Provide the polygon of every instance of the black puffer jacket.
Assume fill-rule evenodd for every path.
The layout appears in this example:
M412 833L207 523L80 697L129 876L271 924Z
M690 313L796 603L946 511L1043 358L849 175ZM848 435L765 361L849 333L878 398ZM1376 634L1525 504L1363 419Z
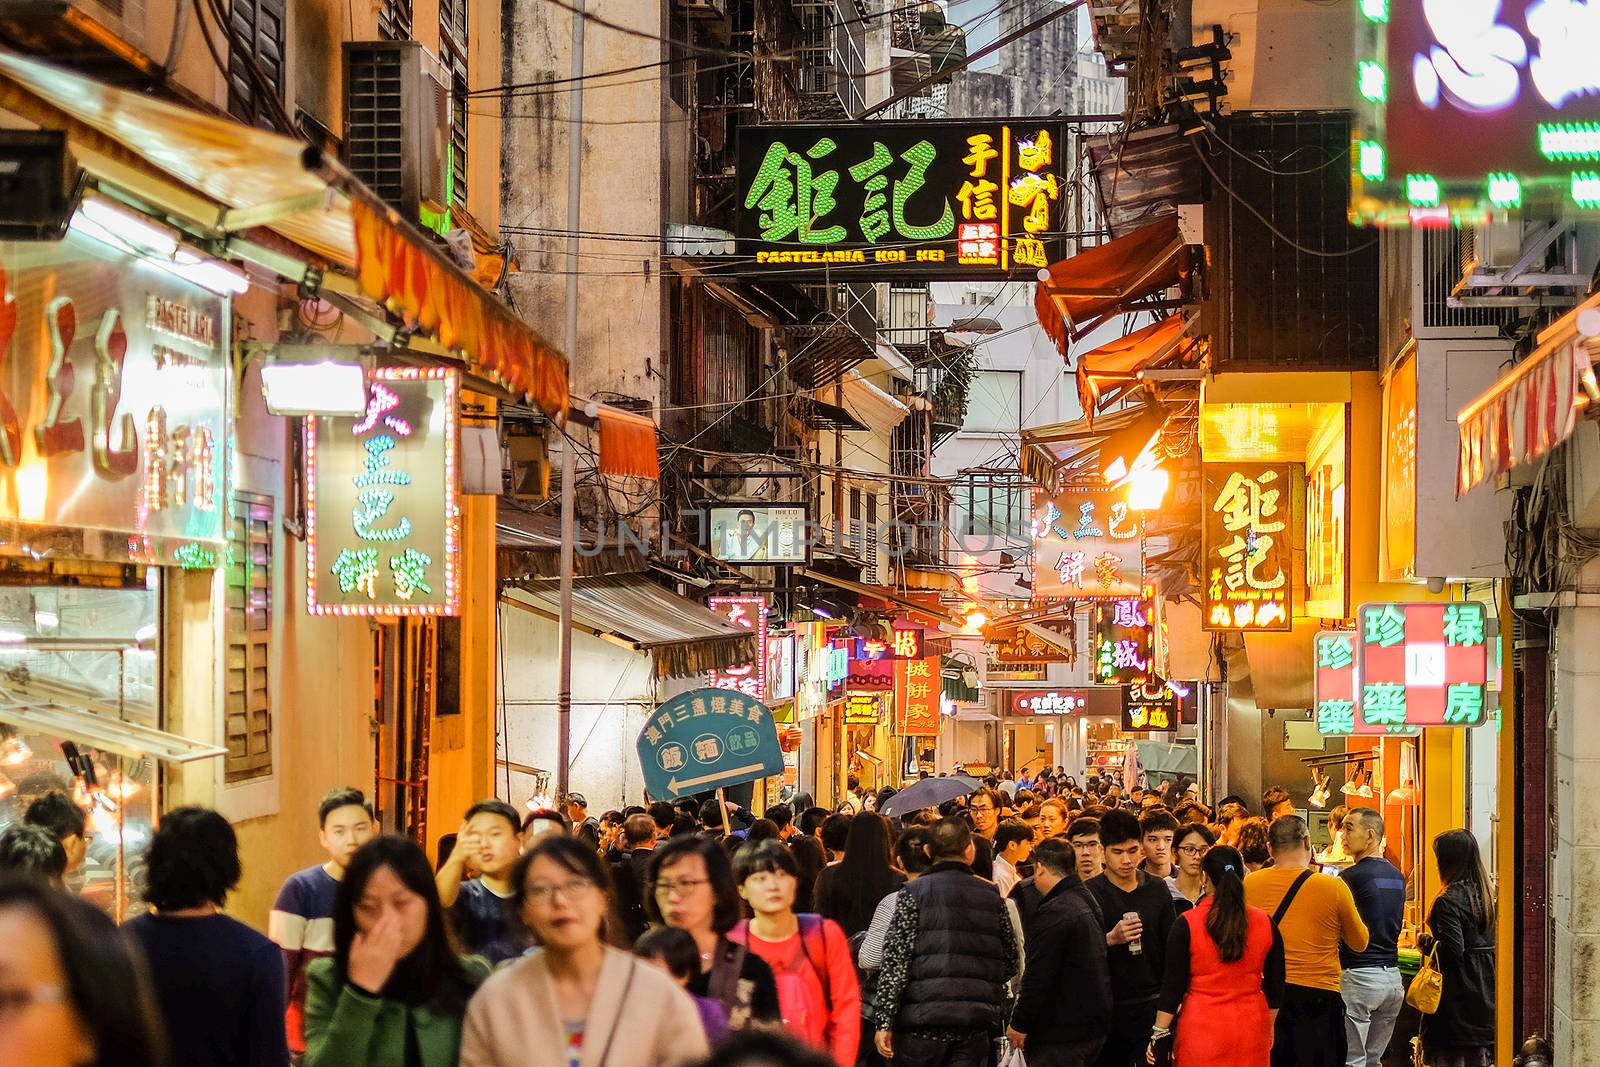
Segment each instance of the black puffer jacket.
M963 863L946 862L937 864L902 890L916 898L918 920L915 949L896 1021L896 1029L970 1030L998 1031L1004 1018L1007 978L1005 962L1014 935L1006 909L993 884L980 879Z
M1421 1034L1424 1052L1466 1047L1492 1047L1495 1043L1495 947L1493 926L1486 932L1479 930L1479 911L1469 886L1460 883L1448 887L1435 901L1429 913L1428 926L1437 944L1437 964L1442 976L1442 994L1437 1012L1422 1017Z

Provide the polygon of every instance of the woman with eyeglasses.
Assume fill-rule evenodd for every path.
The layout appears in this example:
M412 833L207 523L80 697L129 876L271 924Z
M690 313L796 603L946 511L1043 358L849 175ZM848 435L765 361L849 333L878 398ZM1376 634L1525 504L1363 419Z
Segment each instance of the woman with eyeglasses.
M671 839L655 851L650 864L645 905L649 920L686 930L694 937L702 959L702 973L690 992L718 1001L728 1013L730 1027L736 1031L755 1025L781 1026L782 1018L774 972L758 955L725 936L743 917L743 908L729 858L717 842L700 834Z
M622 930L612 911L609 878L602 860L584 840L570 837L549 837L521 857L512 873L511 917L540 948L501 968L486 981L468 1007L460 1057L460 1067L520 1067L532 1063L579 1067L685 1067L702 1059L709 1051L698 1008L668 974L606 942Z
M341 1067L350 1063L369 1067L456 1067L467 1000L488 973L488 964L477 956L459 957L448 933L432 869L425 853L413 841L388 835L368 842L355 853L336 891L333 906L334 956L313 961L306 971L305 1054L301 1067Z
M33 1067L165 1067L168 1063L160 1014L135 941L98 909L37 878L0 881L0 1064Z
M1175 836L1174 845L1174 871L1168 880L1177 893L1192 904L1198 904L1207 892L1205 876L1202 867L1202 862L1206 854L1216 842L1215 836L1209 828L1201 824L1187 824L1180 827Z

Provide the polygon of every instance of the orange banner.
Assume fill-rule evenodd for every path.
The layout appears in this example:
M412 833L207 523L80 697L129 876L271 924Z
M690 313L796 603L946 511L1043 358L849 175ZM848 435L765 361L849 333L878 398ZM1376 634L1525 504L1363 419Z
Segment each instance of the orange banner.
M939 699L942 691L940 657L934 656L921 659L895 661L895 735L937 737L940 731Z

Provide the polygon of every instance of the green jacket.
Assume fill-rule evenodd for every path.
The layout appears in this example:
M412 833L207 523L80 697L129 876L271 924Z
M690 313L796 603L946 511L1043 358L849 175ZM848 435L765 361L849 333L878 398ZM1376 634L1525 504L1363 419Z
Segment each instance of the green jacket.
M306 1051L301 1067L405 1067L407 1021L415 1031L423 1067L457 1067L463 1019L439 1014L427 1007L410 1008L401 1002L371 996L342 979L336 972L332 958L321 958L310 963L306 972L306 1002L304 1020ZM462 960L474 980L484 979L490 970L483 959L469 955Z

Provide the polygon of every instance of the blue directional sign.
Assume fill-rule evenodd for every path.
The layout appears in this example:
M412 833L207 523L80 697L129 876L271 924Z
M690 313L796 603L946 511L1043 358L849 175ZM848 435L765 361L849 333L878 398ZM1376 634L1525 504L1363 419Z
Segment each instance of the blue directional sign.
M783 770L782 754L771 712L764 704L735 690L703 687L671 698L660 704L638 737L637 750L647 790L653 798L671 800L778 774Z

